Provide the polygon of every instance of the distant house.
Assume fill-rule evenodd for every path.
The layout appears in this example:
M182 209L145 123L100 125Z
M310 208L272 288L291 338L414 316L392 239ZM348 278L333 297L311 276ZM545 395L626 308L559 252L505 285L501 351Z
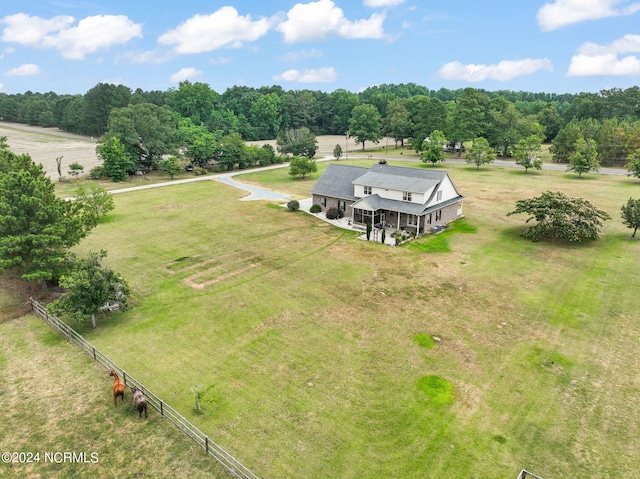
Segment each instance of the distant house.
M328 208L337 208L356 225L365 225L370 222L374 227L385 227L412 231L418 234L431 231L461 217L464 197L457 190L447 172L415 168L399 167L377 164L369 168L343 165L332 163L327 168L312 189L313 204L319 204L325 212Z

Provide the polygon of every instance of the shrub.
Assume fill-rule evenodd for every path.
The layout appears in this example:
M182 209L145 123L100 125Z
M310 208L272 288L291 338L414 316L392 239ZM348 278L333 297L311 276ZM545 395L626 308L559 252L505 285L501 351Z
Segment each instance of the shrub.
M300 207L300 205L298 201L296 200L292 200L287 203L287 208L291 211L297 211Z
M103 178L107 177L106 176L104 169L102 166L96 166L90 170L89 177L91 179L95 180Z
M320 205L318 204L313 204L310 209L310 212L313 213L318 213L322 211L322 209Z
M329 208L326 212L326 218L329 219L335 219L342 218L343 216L343 212L337 208Z
M197 176L205 175L208 173L207 169L203 168L199 166L194 166L193 171L193 173Z

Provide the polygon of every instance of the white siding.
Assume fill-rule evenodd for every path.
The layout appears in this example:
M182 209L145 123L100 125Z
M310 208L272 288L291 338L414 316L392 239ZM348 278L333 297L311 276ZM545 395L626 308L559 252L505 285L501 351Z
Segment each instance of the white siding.
M439 190L442 191L442 199L439 201L437 201L437 194L434 195L431 201L428 206L432 206L438 204L436 203L444 202L451 199L456 198L458 195L453 184L448 176L444 178L439 187Z

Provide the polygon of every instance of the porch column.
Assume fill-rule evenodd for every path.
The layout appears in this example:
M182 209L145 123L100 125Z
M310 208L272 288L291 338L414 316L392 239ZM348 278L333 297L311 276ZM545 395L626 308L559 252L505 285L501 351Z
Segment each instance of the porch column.
M397 230L401 229L400 228L400 212L398 212L397 226Z
M420 220L421 216L419 215L417 215L417 230L416 235L417 237L420 233Z

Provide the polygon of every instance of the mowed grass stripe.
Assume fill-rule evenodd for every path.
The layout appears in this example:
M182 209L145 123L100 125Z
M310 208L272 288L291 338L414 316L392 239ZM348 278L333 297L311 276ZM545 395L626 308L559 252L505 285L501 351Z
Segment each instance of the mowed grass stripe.
M360 241L311 217L259 202L240 202L238 190L211 182L118 196L113 219L101 224L77 251L108 249L107 263L129 279L137 293L132 311L112 317L94 330L82 327L89 338L182 411L193 410L192 385L212 386L202 416L187 417L237 455L251 469L265 477L484 477L511 478L524 467L546 477L571 477L577 471L591 477L634 477L629 471L640 468L634 419L640 411L637 379L628 373L640 366L634 346L640 329L636 320L640 299L635 292L632 266L640 260L637 244L626 239L628 232L615 218L631 191L626 177L592 176L583 181L561 172L521 172L491 167L479 171L464 165L444 165L466 198L464 212L472 233L445 235L448 251L432 254L406 247L393 248ZM524 241L518 234L525 229L524 218L507 217L517 200L549 189L584 197L611 214L601 240L580 246ZM223 260L259 252L273 267L196 291L182 283L180 274L169 275L162 267L184 256ZM444 408L430 404L418 387L421 377L438 376L452 384L454 402ZM314 182L290 180L286 170L266 172L271 189L307 193ZM437 335L441 340L429 351L415 343L415 334ZM568 366L559 371L549 365L560 358ZM262 174L252 173L251 180L259 183Z

